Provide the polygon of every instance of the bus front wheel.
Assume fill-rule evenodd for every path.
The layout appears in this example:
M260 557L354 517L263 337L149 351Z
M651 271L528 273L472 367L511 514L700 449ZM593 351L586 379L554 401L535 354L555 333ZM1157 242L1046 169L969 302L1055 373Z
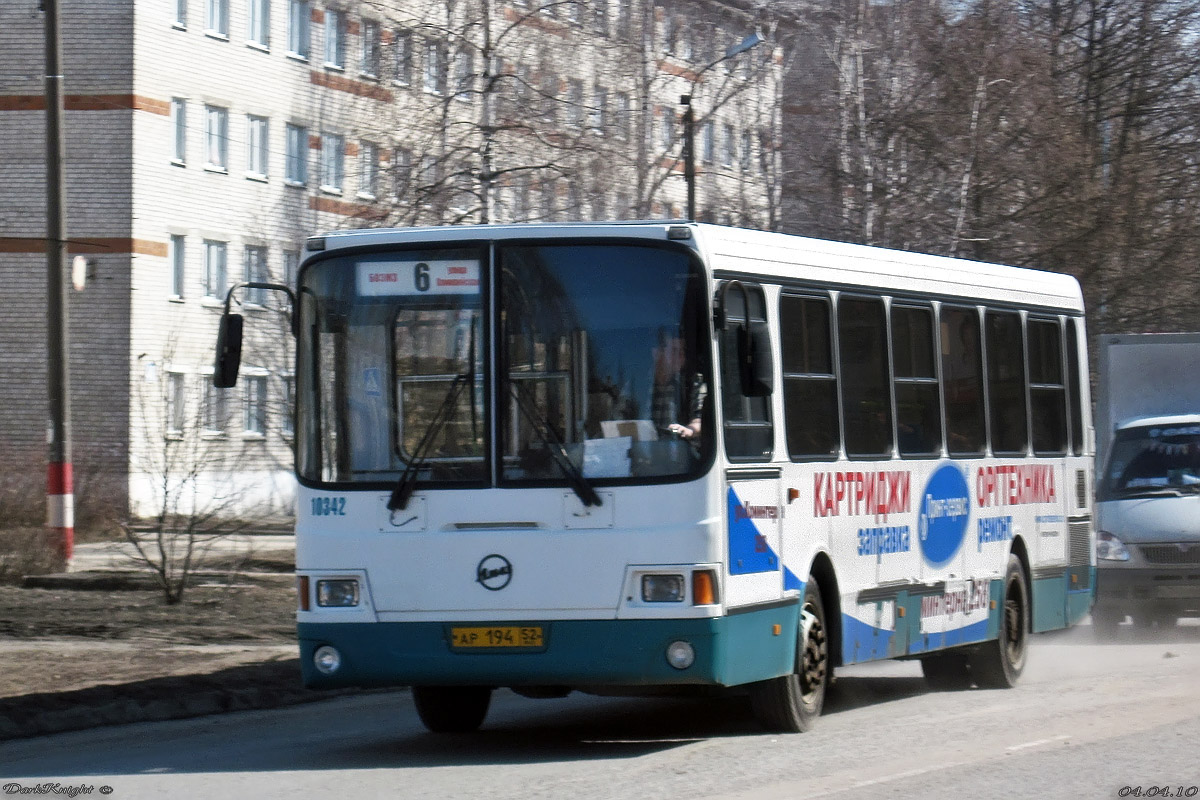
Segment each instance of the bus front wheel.
M1030 614L1029 593L1024 571L1017 555L1010 554L1004 584L1004 595L997 639L984 643L970 657L970 671L976 685L982 688L1007 688L1015 685L1025 665L1027 651Z
M763 727L774 732L802 732L810 729L821 712L829 679L828 637L819 586L815 577L810 575L806 585L801 614L801 622L795 671L791 674L750 684L749 693L753 713Z
M489 708L492 691L490 687L467 686L463 687L416 686L411 689L419 718L428 730L435 733L465 733L477 730L485 718Z

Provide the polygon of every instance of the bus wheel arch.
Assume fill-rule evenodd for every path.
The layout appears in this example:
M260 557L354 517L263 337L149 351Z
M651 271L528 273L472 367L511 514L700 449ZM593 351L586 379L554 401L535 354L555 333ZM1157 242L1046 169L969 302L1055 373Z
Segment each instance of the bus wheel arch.
M1026 622L1027 626L1027 631L1032 632L1032 621L1035 617L1033 611L1032 574L1027 546L1023 538L1019 535L1014 537L1012 547L1010 551L1010 556L1014 556L1019 560L1024 576L1027 595L1028 614Z
M810 730L821 713L832 673L832 656L825 626L826 606L822 599L825 591L816 577L810 574L801 604L800 633L795 640L795 659L791 671L787 674L749 684L747 688L751 707L755 716L766 730L783 733L796 733Z
M819 552L814 559L808 573L817 580L820 590L826 631L829 644L829 661L831 667L843 666L842 629L842 617L840 609L840 592L832 563L827 553ZM830 682L834 679L831 673Z
M1009 688L1015 686L1026 664L1030 637L1031 603L1032 594L1026 566L1014 548L1008 558L1004 579L1004 588L997 637L980 645L970 654L970 671L976 685L982 688Z

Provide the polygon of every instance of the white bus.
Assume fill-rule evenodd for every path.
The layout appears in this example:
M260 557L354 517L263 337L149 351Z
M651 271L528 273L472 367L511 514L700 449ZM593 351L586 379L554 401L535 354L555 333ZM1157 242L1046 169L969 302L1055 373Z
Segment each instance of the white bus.
M498 686L532 697L560 697L573 690L628 694L720 687L747 694L755 716L771 731L805 731L819 714L835 667L879 659L919 659L928 682L937 687L1010 687L1023 670L1029 633L1070 626L1088 613L1093 599L1092 437L1081 292L1074 278L1058 274L702 224L642 222L355 230L309 239L297 290L296 420L298 627L304 679L308 687L411 686L420 718L434 732L477 729ZM230 334L216 373L235 379L236 344Z

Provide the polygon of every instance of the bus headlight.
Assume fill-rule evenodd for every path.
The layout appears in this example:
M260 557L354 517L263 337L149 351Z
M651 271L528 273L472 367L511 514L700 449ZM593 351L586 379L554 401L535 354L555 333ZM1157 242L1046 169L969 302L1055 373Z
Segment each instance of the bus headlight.
M324 645L316 649L313 655L313 659L314 665L319 672L326 675L330 675L337 671L340 667L341 661L341 656L338 650L332 646Z
M675 574L651 574L642 576L642 601L647 602L683 602L685 594L685 581L683 575Z
M1096 556L1098 560L1129 561L1131 557L1129 551L1119 538L1112 534L1104 531L1098 531L1096 539Z
M317 581L317 605L323 607L352 607L359 605L359 592L358 581L354 579L328 579Z
M684 670L691 666L695 660L695 652L693 647L688 642L680 640L671 643L666 650L666 659L671 666L679 670Z

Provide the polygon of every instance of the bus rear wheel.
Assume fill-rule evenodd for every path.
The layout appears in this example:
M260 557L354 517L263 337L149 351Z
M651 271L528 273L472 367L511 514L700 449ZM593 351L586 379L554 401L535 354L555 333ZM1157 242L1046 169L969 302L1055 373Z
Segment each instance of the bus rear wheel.
M490 687L465 686L461 687L416 686L411 689L419 718L429 731L436 733L465 733L477 730L485 718L489 708L492 691Z
M970 656L970 671L976 685L982 688L1008 688L1015 685L1024 667L1027 653L1030 613L1029 592L1023 568L1018 557L1010 553L1004 584L1003 608L1000 616L998 638L982 645Z
M815 577L810 575L806 585L801 614L801 631L799 636L794 673L750 684L748 688L753 713L763 727L774 732L802 732L810 729L821 712L829 679L830 665L828 647L828 637L819 586ZM807 638L802 634L807 624Z

